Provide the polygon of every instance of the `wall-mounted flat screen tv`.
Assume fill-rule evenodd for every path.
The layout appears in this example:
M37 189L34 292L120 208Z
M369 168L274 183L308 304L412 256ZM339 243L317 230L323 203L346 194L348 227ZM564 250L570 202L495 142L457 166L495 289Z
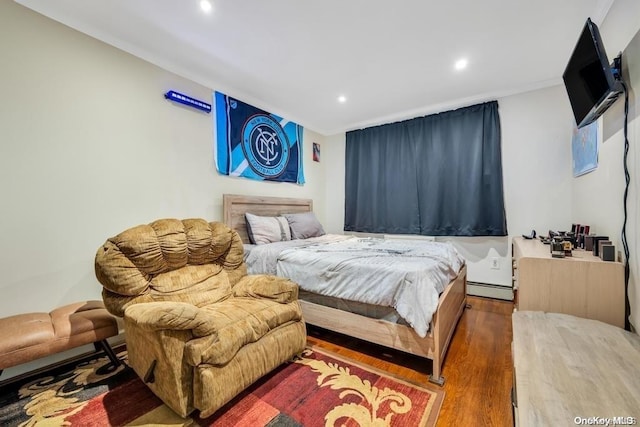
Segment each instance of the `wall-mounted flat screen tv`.
M564 72L563 78L577 125L579 128L587 125L598 119L615 100L622 91L622 86L614 75L603 46L598 27L588 18Z

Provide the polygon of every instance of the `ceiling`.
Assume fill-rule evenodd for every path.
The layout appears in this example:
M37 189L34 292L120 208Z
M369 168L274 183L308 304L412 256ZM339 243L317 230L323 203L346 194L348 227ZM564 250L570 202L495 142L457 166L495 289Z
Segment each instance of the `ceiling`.
M312 1L288 0L212 0L213 13L203 13L197 0L15 0L21 4L78 30L185 77L287 118L325 135L442 111L561 83L561 75L587 16L600 25L614 0L541 0L531 1L497 0L403 0L394 2L375 0L334 0ZM454 69L455 60L468 58L468 67L460 72ZM341 94L348 99L344 104L336 100Z

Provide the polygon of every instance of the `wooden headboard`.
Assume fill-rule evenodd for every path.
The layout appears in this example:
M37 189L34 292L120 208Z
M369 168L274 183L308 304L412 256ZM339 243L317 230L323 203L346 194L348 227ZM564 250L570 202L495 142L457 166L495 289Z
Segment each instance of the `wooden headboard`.
M223 218L226 225L238 232L241 238L244 243L249 243L244 213L249 213L262 216L276 216L287 213L297 213L313 211L313 199L288 198L223 194Z

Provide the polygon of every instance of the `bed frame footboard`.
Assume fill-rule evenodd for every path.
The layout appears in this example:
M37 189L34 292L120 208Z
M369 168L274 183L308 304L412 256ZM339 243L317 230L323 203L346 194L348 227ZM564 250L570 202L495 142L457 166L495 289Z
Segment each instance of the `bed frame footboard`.
M458 276L447 288L440 297L438 308L432 319L431 329L433 333L434 346L436 350L432 359L433 363L432 373L428 381L440 385L444 385L444 377L442 377L441 372L445 356L459 320L463 313L466 306L466 266L463 266Z
M448 347L458 322L463 313L466 303L466 266L461 269L456 279L451 282L440 297L438 308L433 318L430 331L425 338L419 337L411 327L368 317L313 303L304 300L300 300L304 318L306 323L405 352L427 358L432 360L432 372L428 380L439 385L444 385L444 379L441 374L442 367Z

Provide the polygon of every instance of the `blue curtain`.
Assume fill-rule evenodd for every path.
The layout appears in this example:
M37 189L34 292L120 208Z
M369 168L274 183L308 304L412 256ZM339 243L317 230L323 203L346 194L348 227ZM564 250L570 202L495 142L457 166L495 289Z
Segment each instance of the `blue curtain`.
M501 155L500 123L497 100L469 107L395 123L347 132L346 137L345 210L345 231L398 234L415 234L441 236L507 236L507 231L504 204Z

